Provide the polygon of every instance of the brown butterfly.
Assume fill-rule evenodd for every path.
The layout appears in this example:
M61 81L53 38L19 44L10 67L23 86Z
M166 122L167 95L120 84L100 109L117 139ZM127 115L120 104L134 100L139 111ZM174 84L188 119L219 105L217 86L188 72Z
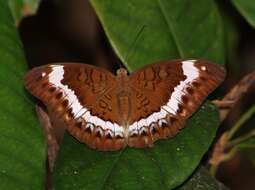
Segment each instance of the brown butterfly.
M119 69L116 76L106 70L91 65L74 63L75 64L53 64L35 68L28 72L25 78L25 86L32 94L44 102L48 109L65 122L70 133L81 142L86 143L89 147L101 150L118 150L123 148L127 145L133 147L140 147L152 146L154 141L176 135L181 128L183 128L185 120L195 112L209 93L215 89L223 80L225 76L225 71L221 66L201 60L177 60L175 61L166 61L146 66L133 73L128 75L125 69Z

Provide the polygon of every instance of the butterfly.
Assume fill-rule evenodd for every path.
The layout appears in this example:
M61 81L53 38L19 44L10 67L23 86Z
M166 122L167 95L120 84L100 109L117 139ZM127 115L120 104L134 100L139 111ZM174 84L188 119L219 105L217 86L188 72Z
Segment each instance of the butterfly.
M64 121L70 134L80 141L95 149L105 151L122 149L127 146L140 148L150 146L152 146L155 141L175 136L184 126L185 121L197 110L203 101L225 78L225 71L223 67L203 60L175 60L173 61L164 61L146 66L129 75L126 70L122 68L118 70L116 76L110 72L101 68L86 64L70 63L52 64L34 68L27 73L25 77L25 86L33 95L39 99L46 105L48 110L52 112L59 118Z

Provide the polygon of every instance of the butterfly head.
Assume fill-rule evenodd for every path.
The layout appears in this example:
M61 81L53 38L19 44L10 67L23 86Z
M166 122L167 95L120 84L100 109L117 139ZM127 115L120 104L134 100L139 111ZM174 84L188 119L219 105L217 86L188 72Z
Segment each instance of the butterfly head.
M127 70L123 68L121 68L117 70L117 76L120 77L126 77L128 74Z

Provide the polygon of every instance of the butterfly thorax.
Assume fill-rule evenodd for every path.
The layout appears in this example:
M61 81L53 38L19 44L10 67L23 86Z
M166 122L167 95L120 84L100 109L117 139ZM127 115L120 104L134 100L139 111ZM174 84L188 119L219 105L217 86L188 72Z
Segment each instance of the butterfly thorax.
M118 108L120 115L121 121L122 121L121 125L124 126L128 127L128 118L130 117L131 107L131 98L129 85L129 81L127 72L128 71L123 68L120 68L117 72L117 80L118 84L117 88L117 92Z

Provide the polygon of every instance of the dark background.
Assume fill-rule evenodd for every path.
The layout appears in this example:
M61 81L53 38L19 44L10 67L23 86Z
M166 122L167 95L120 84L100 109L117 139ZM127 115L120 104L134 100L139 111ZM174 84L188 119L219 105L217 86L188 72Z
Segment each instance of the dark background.
M96 65L107 69L114 72L119 68L120 62L112 50L96 15L90 4L85 0L74 0L76 1L64 0L61 1L43 0L36 15L27 17L20 22L19 29L25 52L28 63L31 68L39 65L57 62L81 62ZM232 54L228 59L227 64L228 76L221 89L223 94L228 92L242 77L255 69L255 30L239 15L228 1L218 1L219 7L221 11L225 16L233 17L238 29L239 39L235 48ZM227 162L222 164L217 174L218 179L231 189L237 190L242 189L253 190L255 186L255 169L250 160L243 153L239 153ZM249 106L255 103L255 87L254 84L250 91L241 99L230 113L227 119L220 128L219 133L232 126L242 113L249 108ZM248 129L254 126L255 120L254 117L244 126Z

